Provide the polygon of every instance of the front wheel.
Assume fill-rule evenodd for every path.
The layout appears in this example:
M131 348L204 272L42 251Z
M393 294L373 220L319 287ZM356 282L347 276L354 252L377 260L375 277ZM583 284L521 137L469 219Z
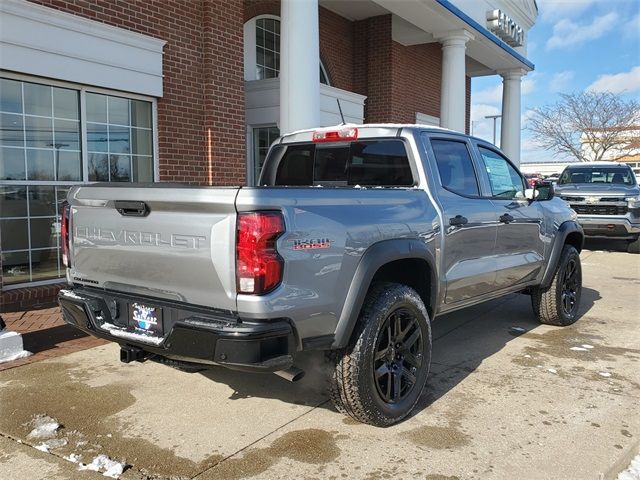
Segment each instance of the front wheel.
M548 288L537 287L532 293L532 304L534 313L541 323L559 326L567 326L577 321L582 288L582 276L580 259L578 251L572 245L564 245L559 262L551 284Z
M425 386L430 367L432 342L430 321L425 307L419 295L410 287L393 283L381 283L373 286L368 293L361 311L351 344L344 350L336 353L336 364L331 380L331 397L337 409L358 421L377 426L388 426L399 422L409 414L417 402Z
M639 254L640 252L640 236L638 236L635 240L629 241L627 248L627 251L630 253Z

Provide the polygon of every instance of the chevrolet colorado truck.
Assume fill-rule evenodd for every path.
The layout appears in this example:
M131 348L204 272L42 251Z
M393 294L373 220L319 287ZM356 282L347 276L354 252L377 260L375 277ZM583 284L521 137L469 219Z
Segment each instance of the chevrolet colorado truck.
M297 353L306 350L325 350L331 363L330 394L338 410L362 422L385 427L400 421L410 413L425 388L432 352L431 321L440 315L517 291L531 295L534 314L543 324L568 325L577 320L582 284L580 257L584 234L573 211L543 183L529 190L522 174L496 147L484 141L447 130L417 125L345 125L286 134L271 146L257 187L225 188L163 184L97 184L73 187L62 213L62 242L69 286L58 297L66 321L88 333L121 344L121 360L128 362L151 358L175 366L219 365L234 369L276 373L293 381L301 375L294 365Z
M577 212L578 222L582 225L586 237L627 240L629 253L640 253L640 190L633 171L628 165L615 162L594 162L569 165L562 173L556 187L556 193Z

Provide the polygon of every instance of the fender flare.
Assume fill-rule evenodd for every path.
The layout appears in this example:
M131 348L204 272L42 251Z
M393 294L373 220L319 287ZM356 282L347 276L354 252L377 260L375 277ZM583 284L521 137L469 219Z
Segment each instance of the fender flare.
M581 237L581 242L578 251L581 251L584 243L584 233L582 227L576 222L571 220L563 222L558 229L558 232L554 241L545 272L540 286L543 288L548 288L551 284L558 264L560 260L560 256L563 248L566 242L567 237L572 233L579 233Z
M420 239L401 239L385 240L374 244L366 250L359 262L348 290L336 328L332 348L342 348L347 346L355 326L361 309L373 278L379 269L390 262L406 259L418 259L426 261L430 270L430 304L432 311L435 311L435 304L437 297L438 287L434 255Z

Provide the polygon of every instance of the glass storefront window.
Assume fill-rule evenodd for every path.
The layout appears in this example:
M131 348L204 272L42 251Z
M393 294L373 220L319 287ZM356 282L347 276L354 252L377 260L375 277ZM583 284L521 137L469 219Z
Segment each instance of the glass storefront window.
M152 132L151 103L92 93L87 93L87 134L89 181L149 181L153 178L152 161Z
M152 182L154 178L152 102L84 91L79 88L68 88L9 78L0 78L0 235L2 278L2 287L58 278L65 274L60 255L60 206L72 184L89 181L129 181ZM82 150L86 141L87 151Z

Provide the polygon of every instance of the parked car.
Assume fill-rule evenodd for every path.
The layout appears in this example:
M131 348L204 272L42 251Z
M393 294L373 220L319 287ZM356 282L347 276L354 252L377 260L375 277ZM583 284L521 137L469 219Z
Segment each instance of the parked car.
M615 162L595 162L570 165L563 171L556 187L556 193L578 213L578 222L583 226L585 235L589 237L611 239L620 239L628 241L628 251L632 253L640 253L640 188L631 168L627 165Z
M584 236L573 211L545 184L529 190L522 174L499 150L485 141L442 129L408 125L359 125L306 130L283 136L270 149L257 187L220 188L162 184L97 184L72 187L63 214L62 240L69 287L58 294L65 320L90 334L120 343L122 361L153 359L183 368L217 365L239 370L274 372L292 381L301 376L295 364L298 351L326 350L332 360L331 397L338 410L362 422L383 426L397 423L411 412L423 391L429 373L432 348L431 321L442 314L515 292L528 292L538 321L553 325L569 325L577 320L582 289L580 257Z
M532 188L536 186L538 183L543 181L543 178L541 174L537 173L525 173L524 176L527 181L528 185Z
M544 181L550 183L555 187L560 176L560 174L551 174L553 175L546 176L544 179Z

